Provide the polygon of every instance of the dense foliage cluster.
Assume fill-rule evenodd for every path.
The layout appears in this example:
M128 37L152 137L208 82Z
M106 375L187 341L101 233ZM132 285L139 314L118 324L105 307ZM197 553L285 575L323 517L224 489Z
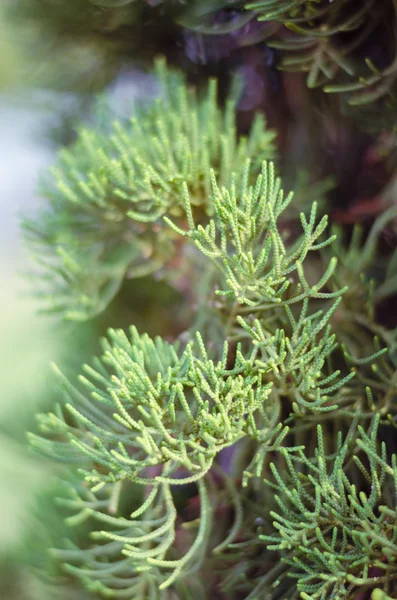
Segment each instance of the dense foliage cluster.
M24 47L33 49L40 36L62 61L49 78L52 84L85 92L100 89L131 56L150 63L165 38L173 40L168 63L181 63L186 74L159 59L154 62L152 96L131 106L131 117L114 120L110 110L78 128L72 142L60 151L56 166L43 180L44 210L23 223L26 240L37 265L36 287L44 309L69 322L97 322L122 295L153 304L157 319L111 328L101 341L102 353L83 367L75 382L54 365L57 390L51 410L38 415L38 430L28 436L37 452L60 463L62 484L55 521L67 524L53 535L50 552L56 583L64 584L70 598L81 588L94 597L164 600L390 600L397 596L397 333L394 306L397 289L395 182L389 183L388 200L376 198L366 223L350 225L360 212L335 196L348 188L337 160L325 159L338 187L323 201L330 182L303 173L295 193L285 192L296 164L307 168L306 128L319 122L314 100L330 93L323 126L348 164L350 147L337 144L357 135L367 161L377 162L355 127L343 121L347 103L373 107L377 133L389 119L393 126L397 51L395 37L396 3L391 0L206 0L18 0L6 8ZM280 112L269 128L264 115L265 98L280 98ZM271 77L275 69L304 73L304 85L288 88L292 80ZM391 128L376 147L393 157L395 142ZM165 289L178 295L179 306L166 306ZM221 72L226 60L231 76L209 77L206 70ZM170 324L164 337L156 334L159 320ZM266 96L273 84L279 96ZM353 159L350 173L359 180ZM140 295L149 284L150 298ZM296 143L291 121L299 132Z
M37 254L46 265L54 298L52 305L65 312L68 317L83 319L101 312L116 293L125 277L131 278L158 271L174 256L175 244L169 229L162 227L162 215L167 214L178 216L183 205L181 192L184 182L191 191L194 210L210 214L210 169L214 170L222 184L228 184L232 173L243 170L244 161L251 156L256 163L272 154L274 133L265 130L264 116L258 116L248 137L237 139L235 114L236 94L228 99L223 113L218 107L216 81L212 81L205 96L198 99L193 89L189 89L180 75L166 73L163 61L158 61L159 98L148 107L138 106L132 120L96 130L82 130L75 144L61 153L59 163L45 189L51 204L36 223L26 222L25 228L30 239L38 249Z
M379 232L395 215L394 208L381 217L365 240L357 229L345 254L340 233L329 233L327 216L318 214L317 205L295 219L288 210L294 195L284 193L274 162L273 134L259 117L247 138L237 138L233 97L219 110L213 81L202 99L159 62L160 94L129 123L81 131L75 145L63 152L47 191L50 204L46 217L26 225L44 265L44 276L54 287L54 307L68 318L90 318L116 294L123 278L161 271L170 286L179 284L175 273L184 274L192 303L188 328L172 342L136 331L111 330L103 343L103 354L72 384L56 369L61 394L53 412L39 416L41 435L31 434L31 444L45 455L71 465L75 475L60 505L72 512L66 522L82 530L73 543L62 541L54 552L66 571L95 593L114 598L288 598L321 599L358 598L363 588L395 595L397 462L387 443L396 428L396 334L374 322L377 299L393 292L395 254L390 255L383 270L371 279ZM188 574L201 569L203 576L192 579Z

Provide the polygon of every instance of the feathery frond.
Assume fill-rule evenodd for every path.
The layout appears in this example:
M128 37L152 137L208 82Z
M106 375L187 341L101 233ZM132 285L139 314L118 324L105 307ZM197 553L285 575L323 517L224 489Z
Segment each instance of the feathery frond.
M211 81L204 97L198 98L196 92L188 86L182 77L168 70L164 62L159 60L156 67L160 90L159 97L148 106L137 106L134 117L127 123L115 123L110 130L102 124L102 131L82 129L76 144L60 153L59 164L43 191L50 205L36 221L25 221L24 228L31 248L43 270L44 294L51 310L60 311L68 318L82 320L100 313L116 294L124 278L133 278L158 271L174 254L173 236L161 226L161 217L165 214L181 215L181 188L184 181L188 184L195 210L204 214L211 212L210 197L210 169L214 169L223 184L229 185L231 173L240 170L245 158L251 156L256 163L274 154L273 132L266 131L263 117L258 116L247 139L237 137L235 119L236 96L230 96L223 112L218 107L216 80Z
M395 455L388 457L385 443L379 444L377 438L379 420L375 420L369 432L360 427L360 434L355 440L355 448L351 439L343 443L340 437L336 454L326 457L321 426L318 426L318 448L313 459L307 457L302 449L292 452L286 449L281 452L286 463L282 470L274 464L270 465L276 482L268 482L276 491L277 510L271 514L276 532L273 536L260 536L270 550L289 551L289 558L283 558L291 568L287 575L296 578L301 597L307 600L321 600L354 597L353 592L359 587L390 580L396 577L397 530L395 525L396 517L397 468ZM363 482L359 487L356 483L358 473L363 475ZM373 573L379 569L379 576Z

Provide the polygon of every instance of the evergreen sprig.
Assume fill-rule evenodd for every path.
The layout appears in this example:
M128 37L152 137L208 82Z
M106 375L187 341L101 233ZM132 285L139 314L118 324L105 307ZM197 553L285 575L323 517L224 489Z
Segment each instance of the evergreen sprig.
M233 103L223 112L217 108L214 86L203 101L193 101L189 124L182 113L189 93L184 85L175 86L165 74L163 97L142 112L142 123L133 124L134 137L99 138L105 149L82 152L89 137L82 136L67 161L87 161L90 171L61 184L62 208L51 227L64 236L63 219L76 204L78 210L67 223L67 234L73 236L77 218L90 216L92 243L111 214L113 244L120 244L120 222L130 233L122 239L128 259L127 273L138 242L152 246L163 261L170 246L156 245L165 239L188 265L192 325L173 342L131 330L110 330L102 343L103 355L84 367L76 386L55 368L61 396L53 411L39 416L40 433L29 436L34 449L69 466L73 475L69 495L58 501L70 513L65 522L80 531L73 542L61 539L53 553L67 572L94 593L113 598L214 598L219 589L233 599L352 600L365 588L392 596L396 591L396 459L385 443L392 442L396 424L396 333L375 322L374 285L370 283L380 229L394 217L393 210L382 216L365 241L356 230L346 253L315 204L295 220L288 209L294 195L285 194L273 164L258 157L270 149L271 135L261 128L246 140L235 140ZM381 280L393 290L393 254ZM354 299L357 293L367 301L353 320ZM158 115L164 105L169 111L168 126ZM108 149L117 139L118 159ZM75 293L74 282L69 280L64 292ZM81 245L76 247L76 264L80 264ZM99 237L100 248L107 248L105 238ZM189 577L196 570L206 577ZM253 157L245 159L250 143ZM92 158L100 154L100 168ZM354 321L354 337L347 327ZM358 271L365 273L358 284Z
M201 337L197 333L198 357L189 343L179 357L176 348L158 338L154 341L132 329L130 342L122 331L110 332L111 344L104 342L105 348L103 359L96 370L86 367L89 379L82 375L81 380L95 404L62 378L69 402L64 406L73 419L74 426L67 425L64 416L53 414L40 418L44 431L68 432L68 440L72 447L105 469L84 472L85 479L98 490L105 483L126 479L147 485L150 481L144 471L151 467L164 466L164 471L155 479L177 485L201 479L210 468L218 453L247 435L259 440L266 438L268 420L264 408L271 385L261 383L260 375L251 374L239 354L231 370L227 368L228 347L225 343L222 359L215 363L209 359ZM34 436L31 441L44 452L54 454L60 446L57 441L54 449ZM175 472L183 467L187 474L176 477ZM104 365L109 365L114 374L105 371ZM262 428L258 427L258 418L262 423Z
M275 21L289 30L287 35L282 34L275 39L270 40L269 45L282 51L284 55L280 65L283 70L306 72L308 88L322 86L327 93L343 93L348 95L349 103L353 105L369 104L383 97L393 93L397 74L397 62L394 48L390 63L386 68L377 67L368 56L359 54L366 51L365 44L379 25L387 26L385 19L395 18L395 3L386 1L382 3L371 0L359 3L352 0L335 0L331 2L318 0L261 0L246 4L246 9L255 11L260 21Z
M181 190L184 180L189 186L194 209L205 214L213 209L208 202L210 194L210 169L214 170L223 184L229 184L231 172L238 172L247 156L256 161L274 155L273 132L265 130L263 117L259 114L248 137L238 137L236 130L236 92L230 96L223 112L217 107L217 83L212 80L204 97L198 97L194 89L189 87L181 76L167 69L164 61L159 60L155 66L159 85L159 97L147 106L138 106L131 121L115 123L110 130L82 129L74 145L60 153L59 164L43 189L49 205L38 219L25 222L24 227L31 248L43 272L44 287L43 294L50 309L62 312L66 318L81 320L92 317L104 310L116 294L125 278L134 278L158 271L174 254L173 236L161 226L164 213L175 215L181 214ZM47 294L45 282L49 279L54 293Z
M353 598L358 586L366 586L391 581L396 577L395 559L397 550L396 507L397 464L395 455L388 457L385 443L379 444L378 439L379 418L376 418L368 434L363 428L359 426L359 436L343 442L339 435L336 453L326 457L321 426L317 427L318 445L314 458L307 458L303 447L292 452L287 449L281 450L286 466L282 470L274 464L270 465L275 481L267 483L276 491L277 510L271 513L276 534L271 536L259 536L267 545L267 550L290 551L288 558L282 558L291 568L288 576L296 578L300 597L306 600L324 600L328 598ZM359 484L359 475L363 476Z
M73 525L90 518L124 529L92 533L93 540L109 540L109 551L102 545L93 547L89 550L60 551L56 554L69 564L67 570L81 578L91 589L105 593L107 580L116 588L119 575L130 569L136 572L136 577L150 569L154 579L159 578L160 589L165 589L179 577L185 577L191 561L197 567L205 550L204 541L212 527L208 516L211 512L205 479L218 453L247 436L270 449L278 446L284 436L277 435L281 427L271 428L265 404L272 384L262 384L260 375L251 374L239 357L232 369L227 369L228 349L225 343L222 359L217 363L210 361L199 334L197 340L200 355L196 358L189 344L179 357L176 348L158 338L154 341L132 329L130 342L122 331L110 333L112 343L104 342L105 350L102 362L97 361L97 371L87 366L86 371L93 383L84 376L80 380L89 391L91 398L84 396L59 374L68 401L55 412L40 418L42 431L53 436L65 436L65 441L50 441L34 435L30 436L32 445L44 454L75 462L77 453L88 461L81 473L90 490L86 500L66 501L66 506L80 509L77 515L68 521ZM166 557L176 538L176 512L169 486L182 486L197 481L200 498L201 515L197 538L183 557L173 560ZM100 507L112 514L117 511L117 497L126 481L153 488L131 517L142 516L142 520L118 519L93 509ZM122 561L109 570L108 562L102 565L93 559L99 554ZM135 584L122 597L131 597ZM68 563L74 560L85 565L79 567ZM114 371L114 375L105 371L105 365ZM172 575L165 577L163 571L169 569ZM105 496L105 501L98 499L98 492ZM144 583L140 580L137 585L140 589ZM132 559L125 561L123 555Z
M184 192L185 208L190 229L186 232L178 228L168 217L164 218L176 232L191 238L202 253L214 262L222 273L228 289L217 291L219 296L234 296L238 303L247 305L253 308L265 309L273 304L285 304L290 305L306 298L330 298L338 296L342 291L332 294L319 293L334 271L335 261L331 261L321 280L312 286L307 283L302 265L308 253L325 247L334 240L332 236L318 243L318 239L327 228L327 219L325 215L316 226L316 204L313 205L308 221L302 212L301 222L304 233L290 248L286 247L285 238L279 230L278 219L292 200L292 193L284 197L284 193L280 186L280 179L275 177L274 163L263 163L261 175L257 179L255 186L250 186L250 165L249 160L245 166L240 191L234 180L230 189L220 188L214 178L212 192L215 216L206 226L196 225L190 207L192 203L186 186ZM295 286L294 292L286 298L294 274L299 277L299 284Z
M129 339L122 330L109 331L109 339L103 341L103 356L81 376L79 389L57 372L65 398L53 413L39 417L43 437L31 435L31 444L43 454L76 464L80 456L80 476L84 479L83 494L77 492L65 506L78 511L69 524L78 524L90 518L110 526L94 533L88 549L58 550L57 555L68 564L67 570L80 578L91 589L106 594L129 598L137 589L164 590L185 580L192 567L198 568L208 553L224 551L239 533L242 521L242 503L233 490L233 479L228 484L236 522L219 546L211 547L210 540L214 530L213 515L217 503L210 493L223 452L243 448L240 474L248 490L251 478L260 477L271 455L281 451L297 418L310 427L311 415L328 413L345 404L344 393L353 374L330 369L330 358L337 348L329 323L343 292L321 292L332 276L336 261L331 261L315 286L308 286L303 269L310 253L318 252L333 241L333 237L320 240L326 229L326 219L315 225L315 206L308 219L301 214L302 235L293 241L280 236L278 220L292 198L284 196L279 179L274 177L274 165L264 163L256 182L251 186L249 164L245 167L241 181L241 194L236 191L235 176L229 189L220 186L212 172L212 212L215 216L206 226L196 225L186 181L181 192L190 231L182 229L166 218L175 233L190 237L209 263L219 260L218 281L249 277L249 292L257 281L256 302L247 301L247 296L233 290L234 308L224 333L240 343L227 342L216 348L214 358L198 332L183 347L141 334L131 327ZM189 540L183 552L178 546L179 528L173 490L193 484L197 487L199 510L197 537ZM127 484L145 490L140 504L128 517L119 514L118 499ZM313 300L332 304L313 313L309 308ZM257 312L253 323L238 313L246 308ZM290 398L292 413L283 416L282 404ZM270 308L274 312L273 328L265 317ZM302 453L301 447L288 444L288 451ZM299 278L291 282L287 277L296 272ZM227 303L231 294L221 294Z

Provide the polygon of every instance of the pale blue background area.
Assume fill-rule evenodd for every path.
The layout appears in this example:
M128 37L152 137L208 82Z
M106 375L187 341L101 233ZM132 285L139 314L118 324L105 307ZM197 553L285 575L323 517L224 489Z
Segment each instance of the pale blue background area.
M27 267L27 256L23 249L19 226L19 214L34 210L39 204L39 199L35 192L38 173L53 160L53 151L39 142L41 130L46 126L48 118L43 111L24 107L16 98L4 97L0 102L0 336L1 369L0 378L2 386L0 398L0 513L0 551L11 551L18 543L25 525L25 511L29 506L29 502L47 475L34 457L13 438L13 432L21 434L24 422L34 409L46 384L45 376L54 346L47 322L35 314L37 307L32 297L27 294L28 284L20 272Z
M36 458L24 443L24 433L27 427L32 426L32 416L44 401L48 401L52 393L49 364L57 359L59 343L55 318L37 314L39 303L33 298L34 283L23 274L33 268L20 231L21 216L33 216L44 204L38 192L38 177L56 160L56 146L51 143L49 133L59 122L61 116L76 107L76 100L73 96L40 91L25 92L19 96L0 94L0 370L1 391L0 403L0 554L11 552L20 542L35 495L48 481L50 465ZM156 89L153 78L138 71L130 70L121 73L101 100L110 108L111 117L117 118L132 114L134 99L152 97Z

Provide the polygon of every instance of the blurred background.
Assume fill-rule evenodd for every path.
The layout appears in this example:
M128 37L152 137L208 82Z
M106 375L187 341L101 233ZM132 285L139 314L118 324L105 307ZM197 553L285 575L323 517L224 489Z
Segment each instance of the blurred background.
M131 322L146 321L150 291L143 282L140 296L131 302L131 290L125 290L103 315L89 323L62 322L57 315L41 314L42 305L35 292L34 263L24 243L21 225L23 219L36 214L46 205L39 190L41 178L55 161L59 147L74 142L77 124L91 121L104 104L112 117L131 115L135 100L152 97L156 86L147 71L169 32L164 23L175 26L161 7L156 17L145 2L70 0L4 0L0 7L0 334L1 344L0 378L3 384L0 405L0 598L6 600L41 600L57 598L85 598L89 595L67 582L52 564L48 551L62 534L64 526L52 502L59 492L55 466L33 455L26 442L26 431L36 431L35 413L49 408L57 397L49 363L56 362L71 378L78 373L81 363L90 359L98 350L98 338L110 326L126 326Z
M25 445L24 436L26 428L32 425L35 410L49 393L47 383L48 365L55 350L55 340L46 321L36 314L37 306L21 273L27 266L27 258L23 248L19 224L20 215L37 207L39 200L37 192L37 179L39 172L52 162L54 151L51 145L41 142L48 129L49 115L40 102L32 104L19 86L17 50L13 43L9 43L7 28L3 15L0 19L0 195L0 281L1 379L3 383L0 406L0 596L6 599L27 597L21 589L26 585L21 580L21 554L34 498L46 485L49 470L30 454ZM19 578L21 590L17 590Z
M57 317L39 314L40 300L35 297L30 263L20 227L22 219L40 209L43 203L39 189L40 175L53 163L58 146L73 139L75 122L87 117L89 106L96 92L108 91L107 101L116 114L129 109L137 89L136 82L140 72L121 57L115 59L109 51L109 63L100 60L102 55L107 55L100 43L96 44L90 39L97 34L90 20L92 14L80 15L82 3L91 8L88 2L3 1L0 10L0 288L1 372L2 389L0 410L0 599L16 600L70 597L71 589L53 588L50 569L46 579L41 573L50 539L52 504L48 501L55 495L54 468L31 453L25 442L26 431L35 429L35 413L49 406L53 398L49 364L53 360L71 373L75 373L79 363L95 352L98 334L105 328L97 323L89 326L58 323ZM73 590L74 598L86 597L81 591ZM54 525L57 530L59 523L55 518Z

